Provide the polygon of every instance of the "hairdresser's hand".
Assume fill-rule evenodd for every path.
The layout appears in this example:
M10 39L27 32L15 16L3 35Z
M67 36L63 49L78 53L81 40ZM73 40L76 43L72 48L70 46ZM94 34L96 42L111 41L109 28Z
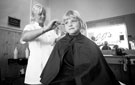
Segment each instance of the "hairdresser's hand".
M59 24L60 26L60 22L57 20L52 20L47 26L46 30L50 31L51 30L56 29Z

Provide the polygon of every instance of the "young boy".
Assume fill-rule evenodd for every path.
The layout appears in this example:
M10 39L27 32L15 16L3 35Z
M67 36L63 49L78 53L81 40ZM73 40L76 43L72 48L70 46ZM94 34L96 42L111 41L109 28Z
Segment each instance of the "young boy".
M85 26L78 12L73 10L68 10L70 11L67 11L63 18L63 21L65 25L66 35L61 39L57 42L51 54L47 63L47 64L43 70L41 77L41 82L46 85L89 85L120 85L118 81L116 79L114 75L107 64L98 46L93 42L85 36L81 34L80 30L84 29Z

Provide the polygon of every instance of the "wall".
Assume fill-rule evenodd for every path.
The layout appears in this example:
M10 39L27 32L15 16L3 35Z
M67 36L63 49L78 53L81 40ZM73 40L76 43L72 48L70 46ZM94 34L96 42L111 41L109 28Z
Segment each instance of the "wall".
M82 16L82 17L84 20L85 21L89 21L98 20L106 18L114 17L124 15L135 13L135 0L48 0L48 3L51 9L51 19L60 19L60 21L62 17L65 12L70 9L74 9L79 11ZM128 31L130 35L131 34L134 34L135 30L132 24L131 26L129 25L135 22L130 22L128 26L130 26ZM133 19L128 17L127 22L129 21L130 18L130 21L134 21Z
M14 1L8 0L0 0L0 26L11 28L16 29L23 30L24 26L30 22L30 13L31 7L33 3L38 2L42 4L43 6L48 7L47 4L48 3L47 0L12 0ZM8 16L10 16L21 20L21 25L20 23L21 27L19 28L13 27L8 25ZM49 13L48 15L50 15Z
M13 58L13 52L15 47L17 46L19 51L19 56L20 58L25 56L24 52L25 48L25 46L21 45L19 42L19 41L21 34L22 30L27 23L29 23L30 4L30 0L12 0L14 1L8 0L0 0L0 48L1 46L0 51L0 64L1 72L1 76L0 76L2 80L7 76L8 63L8 59L11 58ZM18 27L16 27L8 25L8 16L10 16L21 20L20 28Z
M9 58L13 58L14 54L14 50L16 46L18 50L18 58L24 58L25 56L25 50L27 46L28 45L23 45L19 43L21 34L21 31L11 30L11 28L5 28L0 26L0 62L1 74L1 78L4 79L7 75L8 64L8 60Z
M19 30L23 29L26 24L29 23L29 19L30 7L30 0L12 0L14 1L8 0L0 0L0 26L7 27L9 28L10 27L10 28L21 29ZM8 16L9 16L20 19L21 21L21 27L19 28L9 26L8 26L7 22L8 24Z
M8 77L7 73L8 67L8 60L9 58L13 58L13 54L15 47L17 47L19 54L18 52L18 57L20 58L24 58L25 56L25 48L27 47L26 43L25 45L20 44L19 39L20 41L21 34L24 27L24 26L30 22L30 14L31 6L36 2L40 3L44 6L47 7L47 5L46 0L12 0L14 1L8 0L0 0L0 48L1 46L0 51L0 67L1 71L0 75L1 74L0 78L2 78L2 81L7 75ZM10 16L21 20L20 27L21 28L8 25L8 16ZM47 10L48 12L48 9Z
M61 18L66 10L70 9L74 9L79 11L85 21L89 21L101 19L111 17L123 15L133 13L135 13L135 0L48 0L48 3L51 9L51 17L52 19L56 18L61 19Z
M102 19L112 17L129 14L134 13L135 13L135 0L34 0L32 1L37 1L41 3L45 6L46 6L51 10L48 15L52 15L49 17L52 19L61 19L64 13L69 9L74 9L79 11L82 16L82 18L86 21L90 21ZM30 13L30 9L31 1L33 0L13 0L11 3L11 0L0 0L0 26L9 27L7 24L7 20L8 16L11 16L16 18L21 19L21 28L16 28L19 29L23 29L26 24L29 23ZM13 27L12 27L10 28L15 28Z
M125 17L125 21L127 28L128 35L133 35L131 36L135 38L135 12L134 14L126 15Z
M114 17L107 18L98 20L88 21L87 22L87 27L90 28L94 26L102 25L100 26L104 25L102 26L107 25L111 24L110 25L112 24L125 23L126 25L128 35L132 35L132 37L135 37L135 28L134 30L135 26L135 23L134 25L135 19L135 13L131 13L133 14L128 14Z

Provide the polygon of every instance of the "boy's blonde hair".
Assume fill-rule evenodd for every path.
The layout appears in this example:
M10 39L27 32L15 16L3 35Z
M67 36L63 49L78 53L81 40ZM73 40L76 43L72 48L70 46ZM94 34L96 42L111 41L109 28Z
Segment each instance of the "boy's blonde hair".
M35 4L34 6L33 4L31 15L31 22L34 22L35 20L35 15L37 14L44 13L46 17L46 11L44 7L40 4Z
M75 18L78 19L81 25L81 27L80 32L84 31L83 32L85 31L87 35L87 27L83 20L82 19L78 11L74 10L70 10L66 12L63 17L63 21L64 23L67 19L71 18Z

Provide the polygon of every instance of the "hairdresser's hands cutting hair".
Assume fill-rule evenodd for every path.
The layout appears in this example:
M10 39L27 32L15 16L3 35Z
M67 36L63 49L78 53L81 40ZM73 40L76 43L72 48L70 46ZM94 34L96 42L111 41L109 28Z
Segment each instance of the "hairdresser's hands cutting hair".
M47 25L46 29L43 30L45 31L49 31L57 28L58 26L59 24L60 26L60 22L57 20L53 20Z

